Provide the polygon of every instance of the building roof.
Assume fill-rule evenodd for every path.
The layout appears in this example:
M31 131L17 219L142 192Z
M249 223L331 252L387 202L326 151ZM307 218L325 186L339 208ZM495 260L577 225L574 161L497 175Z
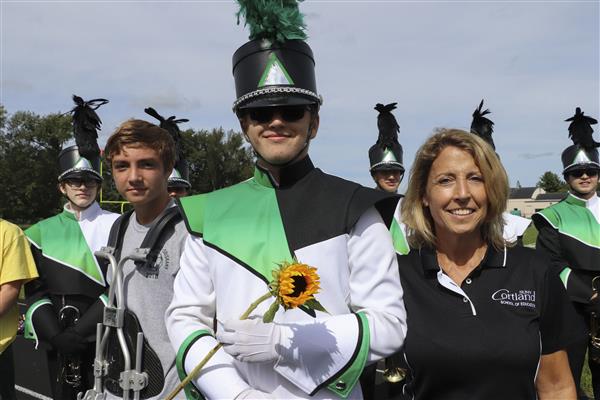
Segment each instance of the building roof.
M555 201L559 201L566 197L567 193L568 192L554 192L550 193L543 193L539 194L536 198L536 200Z
M512 199L531 199L533 196L534 191L538 188L535 187L522 187L518 188L510 188L510 193L509 198Z

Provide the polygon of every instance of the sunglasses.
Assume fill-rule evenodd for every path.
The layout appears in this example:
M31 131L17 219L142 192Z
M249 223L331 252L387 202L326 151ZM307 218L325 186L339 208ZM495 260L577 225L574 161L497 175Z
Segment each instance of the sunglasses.
M256 108L250 108L245 111L250 118L251 119L257 122L262 123L270 122L274 118L275 114L279 114L282 119L288 122L294 122L300 120L304 115L308 108L306 105L296 105L294 106L266 107Z
M98 184L97 180L91 179L86 179L70 178L63 181L70 187L73 188L78 188L82 186L83 185L88 188L92 188L97 186Z
M577 169L575 170L569 171L569 175L570 175L575 178L579 178L583 176L584 174L588 176L589 177L594 177L598 175L600 170L596 169Z

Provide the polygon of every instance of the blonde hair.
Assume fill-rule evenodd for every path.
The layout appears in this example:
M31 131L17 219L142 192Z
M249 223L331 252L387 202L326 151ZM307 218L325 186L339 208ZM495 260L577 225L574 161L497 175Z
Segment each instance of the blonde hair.
M114 155L120 154L124 146L135 147L145 147L156 150L163 163L163 166L166 171L170 170L174 167L176 155L175 150L175 144L173 139L168 131L144 120L131 119L122 123L109 138L105 147L105 155L109 164L112 164L112 159Z
M418 248L425 246L435 247L437 239L435 234L433 220L429 210L423 203L430 171L433 163L445 147L452 146L468 152L472 156L482 175L487 197L487 214L480 228L483 240L491 244L497 249L501 249L506 245L503 235L504 220L502 215L506 208L509 192L508 178L506 172L493 148L487 143L476 135L461 130L440 128L436 130L434 134L421 146L417 153L409 175L408 188L401 207L401 217L408 230L408 242L411 247Z

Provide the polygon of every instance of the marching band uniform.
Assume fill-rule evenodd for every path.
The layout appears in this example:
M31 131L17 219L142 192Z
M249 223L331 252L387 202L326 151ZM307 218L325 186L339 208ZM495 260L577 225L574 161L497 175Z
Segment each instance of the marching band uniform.
M274 398L362 398L360 386L356 384L364 365L388 356L401 346L406 329L405 315L395 253L387 229L376 206L390 219L394 201L388 195L324 173L312 165L311 158L307 157L281 167L279 180L272 179L268 171L257 165L252 179L212 193L178 199L190 234L181 259L180 271L175 281L175 295L165 317L172 345L178 350L178 364L182 377L189 373L217 343L214 337L213 320L217 335L222 334L226 320L238 320L249 304L267 292L272 272L278 263L296 261L318 268L321 291L315 296L328 312L297 308L277 311L273 323L261 324L278 333L268 356L261 359L263 351L249 356L250 361L239 361L221 348L193 381L194 388L187 388L188 394L194 391L208 398L240 398L249 393ZM322 103L316 91L313 56L309 46L302 40L258 40L247 42L234 55L234 73L238 98L234 104L234 112L246 108ZM249 318L263 316L270 304L262 303Z
M589 332L590 316L591 311L599 314L596 301L591 301L593 294L592 287L594 278L600 275L600 200L596 194L587 200L580 198L574 193L570 192L563 200L533 215L532 219L539 232L535 248L549 257L552 263L560 272L560 276L574 305L579 317L578 323ZM574 138L575 144L568 147L562 152L563 173L566 177L573 170L584 168L600 170L598 150L593 146L589 146L575 140L575 136L582 130L591 137L592 130L591 125L597 122L593 119L583 115L578 108L575 116L566 120L573 121L568 130ZM569 359L576 384L578 388L585 355L589 340L585 339L568 349ZM600 399L600 366L595 359L599 351L589 344L590 353L588 357L593 383L595 397Z
M95 320L86 321L86 313L94 314L102 304L99 298L106 289L106 265L94 257L94 252L106 245L110 228L119 215L103 210L95 201L77 215L66 203L61 213L32 225L25 233L31 244L32 252L40 277L26 286L29 307L26 314L25 337L36 341L36 348L40 340L51 344L53 349L48 351L49 368L53 384L53 394L55 398L75 398L77 392L91 384L91 367L93 363L95 334ZM99 153L84 158L77 145L63 149L59 155L60 174L58 178L59 182L71 178L90 178L101 182ZM56 350L63 352L68 347L78 357L82 357L79 363L81 382L71 384L63 382L66 366L58 359ZM65 318L70 319L69 326L65 326ZM76 109L75 114L82 112Z
M388 232L374 206L383 196L354 184L326 174L315 168L308 157L282 170L280 186L274 185L266 171L257 168L254 177L248 181L213 193L180 199L188 228L193 236L188 239L181 261L180 273L176 279L174 300L167 313L167 326L172 342L179 349L178 360L182 372L189 372L217 342L213 337L212 319L217 316L217 331L223 320L239 317L251 302L266 292L272 269L278 263L296 258L301 262L318 268L322 290L316 297L331 315L318 312L316 319L299 309L278 312L274 321L285 329L285 337L279 342L284 350L276 363L245 363L237 361L221 351L209 362L195 384L207 398L232 398L249 386L271 393L277 398L305 397L330 398L336 394L360 397L360 389L355 384L365 363L387 356L400 346L406 329L396 262ZM252 315L263 315L269 305L263 303ZM228 381L227 386L214 384Z
M377 185L376 190L389 191L389 189L381 186L375 174L379 171L395 172L400 174L398 186L402 180L405 169L403 163L403 149L398 140L399 125L392 112L396 107L397 102L385 105L379 103L374 107L379 113L377 118L378 132L378 138L375 144L368 151L370 166L369 170ZM397 203L393 218L389 229L394 247L398 254L407 254L409 250L408 243L406 239L406 229L400 218L401 194L397 199ZM401 379L401 375L397 374L402 368L403 364L402 352L399 352L385 359L384 381L387 392L385 398L390 398L396 395L396 391L403 386L398 382L388 382L388 374L396 374L390 379ZM366 366L361 377L361 384L365 400L375 399L376 364Z

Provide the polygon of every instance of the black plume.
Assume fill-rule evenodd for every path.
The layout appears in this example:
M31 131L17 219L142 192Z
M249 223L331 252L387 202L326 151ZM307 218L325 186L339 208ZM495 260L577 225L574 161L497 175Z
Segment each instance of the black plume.
M398 123L391 111L395 109L397 103L392 103L385 105L377 103L374 109L378 111L377 123L379 134L376 144L380 146L382 150L389 148L394 147L394 144L399 144L398 139L398 135L400 128Z
M600 147L600 143L594 141L592 135L594 131L591 125L597 124L597 120L584 114L578 106L575 115L565 120L567 122L571 122L568 128L570 137L575 145L579 145L584 148L593 148Z
M145 112L160 121L160 127L168 131L171 135L175 143L176 151L176 160L178 161L183 158L181 140L181 133L178 124L184 122L188 122L188 119L175 119L175 116L171 116L166 119L159 114L156 110L150 107L144 109Z
M495 151L495 145L492 137L493 129L494 122L484 116L490 113L489 109L482 111L484 100L482 99L478 108L472 114L473 118L471 126L470 131L483 139L491 145Z
M90 160L100 156L100 150L97 141L98 135L97 131L100 127L102 122L94 110L98 108L102 105L108 103L108 100L99 98L87 101L76 95L73 95L73 100L76 105L70 112L73 114L73 130L76 144L80 155L85 158Z

